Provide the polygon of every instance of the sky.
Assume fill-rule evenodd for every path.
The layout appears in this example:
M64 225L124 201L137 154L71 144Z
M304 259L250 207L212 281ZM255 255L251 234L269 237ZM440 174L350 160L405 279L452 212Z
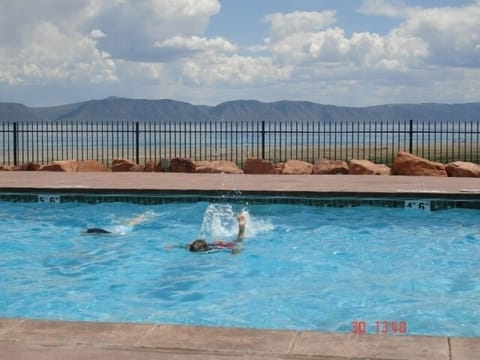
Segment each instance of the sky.
M0 102L19 102L31 106L50 106L114 96L147 99L172 99L196 104L213 105L232 100L251 99L267 102L283 100L297 100L344 106L365 106L395 103L460 103L480 101L480 0L152 0L2 0L0 15Z

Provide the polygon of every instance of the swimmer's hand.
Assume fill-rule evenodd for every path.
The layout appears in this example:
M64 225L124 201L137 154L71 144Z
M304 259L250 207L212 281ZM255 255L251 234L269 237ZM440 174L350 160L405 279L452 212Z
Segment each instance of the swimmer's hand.
M244 228L246 224L247 218L246 214L245 213L241 213L237 216L238 226Z
M237 238L235 241L239 242L243 240L245 235L245 227L247 219L246 213L240 213L237 217L239 231L237 237Z

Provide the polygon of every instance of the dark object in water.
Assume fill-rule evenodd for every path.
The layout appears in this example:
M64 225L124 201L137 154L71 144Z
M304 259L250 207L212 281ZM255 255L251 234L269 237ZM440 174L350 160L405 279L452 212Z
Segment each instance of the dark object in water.
M111 232L101 228L90 228L88 229L87 229L86 233L93 234L110 234Z
M209 246L207 242L205 240L201 239L198 239L194 241L189 245L189 250L194 252L207 251L209 250Z

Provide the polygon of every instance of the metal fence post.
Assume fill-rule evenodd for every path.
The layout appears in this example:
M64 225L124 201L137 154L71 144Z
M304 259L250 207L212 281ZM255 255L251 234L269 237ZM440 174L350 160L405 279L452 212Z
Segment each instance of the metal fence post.
M262 155L261 157L264 161L265 159L265 122L266 121L262 120L261 134L262 150Z
M135 122L135 144L136 162L138 164L140 164L140 157L139 146L140 148L139 140L140 136L139 131L139 121Z
M13 156L14 166L17 166L18 164L18 124L19 123L15 122L13 124Z
M409 122L409 153L413 154L413 121L412 118Z

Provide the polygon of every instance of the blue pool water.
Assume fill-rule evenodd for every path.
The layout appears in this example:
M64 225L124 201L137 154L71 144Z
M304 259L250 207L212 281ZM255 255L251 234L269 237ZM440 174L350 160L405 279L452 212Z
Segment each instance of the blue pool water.
M304 329L350 333L353 321L365 321L368 333L375 333L375 323L383 321L395 322L406 321L408 334L480 336L480 232L479 211L464 209L424 212L407 209L373 207L329 208L298 205L267 205L213 204L205 202L150 205L119 203L84 204L78 203L48 204L0 202L0 317L17 317L76 320L151 322L284 329ZM234 255L227 251L208 254L190 253L180 246L198 237L232 239L236 232L235 214L241 210L249 212L246 236L241 253ZM102 227L115 231L116 235L94 236L82 233L88 227ZM141 215L143 223L127 226L128 219Z

